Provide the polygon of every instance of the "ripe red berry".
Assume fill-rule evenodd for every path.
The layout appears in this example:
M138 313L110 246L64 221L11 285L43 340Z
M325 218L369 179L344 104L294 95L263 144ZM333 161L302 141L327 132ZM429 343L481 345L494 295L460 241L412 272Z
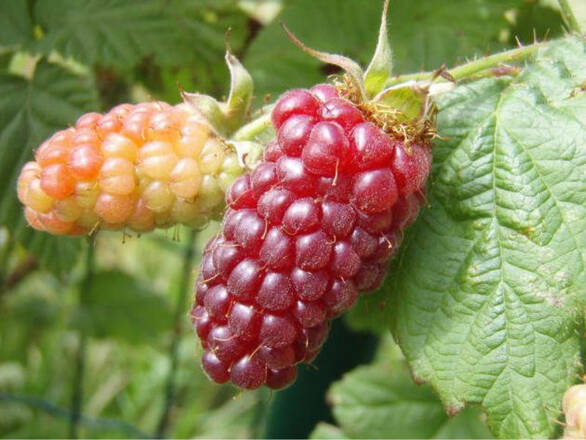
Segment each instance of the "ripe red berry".
M421 189L424 184L431 167L431 152L428 147L417 144L413 144L407 148L403 145L397 145L392 164L392 168L398 187L400 193L404 195L409 194Z
M295 380L298 363L312 361L319 353L329 331L329 321L355 304L360 292L377 288L383 282L388 260L394 256L401 241L402 229L413 221L422 203L423 186L429 169L431 149L425 145L405 147L401 140L386 133L373 122L354 104L338 95L336 88L323 84L308 90L294 90L282 95L271 115L277 136L265 149L262 163L250 174L237 179L226 194L229 207L223 222L221 235L212 241L204 252L192 316L195 328L205 348L204 369L213 381L224 382L228 373L233 384L249 390L262 385L277 389L287 386Z
M269 388L274 389L281 389L286 387L294 382L297 376L297 366L289 366L279 370L270 369L268 372L266 383Z
M302 115L317 116L321 106L319 101L313 94L306 90L296 89L285 93L280 98L272 112L272 121L275 128L279 129L288 118L295 115Z
M319 176L334 176L342 171L351 159L350 145L348 140L341 125L335 122L328 122L324 121L316 124L312 130L311 134L302 152L302 158L305 168L312 173Z

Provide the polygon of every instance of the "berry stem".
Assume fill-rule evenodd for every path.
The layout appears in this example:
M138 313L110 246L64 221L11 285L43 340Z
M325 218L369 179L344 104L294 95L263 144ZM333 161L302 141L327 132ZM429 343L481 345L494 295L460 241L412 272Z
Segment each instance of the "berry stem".
M272 129L271 116L273 105L263 107L261 115L242 127L233 135L231 139L237 141L253 141L257 139L257 137L267 130Z
M183 264L180 281L178 287L179 291L174 313L173 336L169 353L171 364L169 373L167 379L165 397L165 405L159 421L155 436L157 438L162 438L165 436L169 422L169 418L175 399L176 378L179 361L179 345L183 327L184 316L187 294L190 284L191 275L195 257L194 244L198 230L193 229L189 234L183 253Z
M0 296L8 291L15 286L29 275L35 271L39 266L37 259L33 255L29 255L10 273L6 275L2 280L0 277Z
M81 414L83 395L83 385L85 370L87 347L87 331L83 324L79 330L79 342L78 349L76 354L75 369L73 380L73 388L71 404L71 413L69 429L69 438L75 439L79 437L79 425L81 418ZM86 257L85 273L79 287L79 305L83 307L85 300L84 292L88 291L91 284L94 270L94 244L89 236Z
M465 79L479 72L496 67L504 63L511 63L523 61L531 58L539 49L546 44L543 42L520 47L481 58L455 67L445 72L456 80L460 80ZM432 80L436 75L436 71L424 72L396 76L390 79L384 86L388 87L408 81L414 80L419 81ZM435 81L447 81L447 79L439 77Z

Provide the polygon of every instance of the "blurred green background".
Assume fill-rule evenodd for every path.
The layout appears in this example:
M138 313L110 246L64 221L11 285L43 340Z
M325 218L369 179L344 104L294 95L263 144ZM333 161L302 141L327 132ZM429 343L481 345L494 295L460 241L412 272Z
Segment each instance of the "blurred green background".
M341 321L314 368L305 368L296 386L279 394L263 390L241 393L231 386L210 384L199 367L199 347L187 320L193 274L204 243L217 229L217 223L196 234L179 227L138 237L116 233L99 233L93 240L93 274L89 282L86 277L88 243L82 239L54 238L26 228L15 194L15 180L20 166L31 157L33 149L50 133L67 126L84 111L104 111L118 103L160 99L173 103L179 102L179 90L200 91L220 98L228 89L228 73L223 61L226 30L230 27L229 44L255 78L255 106L259 106L289 88L314 84L337 72L302 53L287 40L278 23L283 20L308 46L341 53L367 64L375 45L382 0L301 0L279 1L177 0L0 0L0 436L13 438L58 437L217 437L304 437L312 431L318 419L335 425L343 411L328 415L325 392L331 382L358 363L382 358L400 361L401 355L387 334L379 344L376 337L351 332ZM440 68L522 43L559 36L564 28L554 0L392 0L390 10L391 37L397 74ZM320 424L314 437L342 436L335 426ZM489 436L477 420L478 427L460 434ZM400 435L420 437L428 434L405 427ZM459 431L447 429L432 436L457 435ZM78 421L75 416L76 398L83 410ZM435 401L439 420L447 420ZM77 380L80 369L85 372L83 381Z

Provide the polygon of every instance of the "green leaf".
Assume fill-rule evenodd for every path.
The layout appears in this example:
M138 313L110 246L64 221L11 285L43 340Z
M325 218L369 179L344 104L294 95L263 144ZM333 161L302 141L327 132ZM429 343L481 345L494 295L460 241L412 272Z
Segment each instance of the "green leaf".
M29 15L27 0L10 0L0 2L0 48L18 48L32 41L33 37L33 30L31 21Z
M82 309L80 325L88 328L93 336L102 338L109 337L121 339L131 344L142 343L152 343L154 337L169 329L172 322L172 314L168 302L150 288L129 275L119 271L113 270L100 272L92 276L90 286L87 291L82 292Z
M310 435L310 439L316 440L321 439L327 440L329 439L333 440L338 439L342 440L349 439L349 437L346 437L342 430L336 426L323 422L319 422L314 429Z
M84 63L127 68L136 64L146 56L154 56L159 63L165 65L184 65L194 61L202 62L217 61L224 53L224 34L230 25L239 30L245 29L245 16L236 13L233 2L201 0L87 0L82 2L75 0L38 0L35 4L34 15L46 35L33 47L46 54L54 50ZM231 44L238 47L243 39L244 32L240 31L231 37Z
M413 383L404 362L397 361L389 363L379 363L355 369L331 387L328 397L333 406L333 413L345 436L349 438L490 438L490 434L481 421L479 410L470 409L451 419L445 412L440 401L435 395L429 386L418 386ZM317 438L315 433L312 437Z
M98 106L95 90L89 78L73 75L59 66L40 61L31 80L11 74L0 74L0 224L8 227L25 247L37 255L43 265L58 273L66 272L75 262L80 247L78 239L63 237L53 237L48 234L35 231L28 227L22 213L22 207L16 196L16 181L20 170L25 162L32 159L32 150L51 134L68 126L81 114Z
M510 26L504 17L507 11L520 5L523 1L513 0L463 0L455 2L439 2L431 0L417 1L402 0L390 4L390 29L391 41L397 62L395 72L400 73L436 69L443 64L454 65L463 62L468 58L493 52L507 46L501 40L501 34Z
M374 53L383 2L368 0L298 0L286 4L279 18L263 28L247 50L244 63L255 78L259 95L266 93L278 93L293 87L309 86L323 80L327 73L319 62L304 54L287 39L278 22L283 21L307 46L328 52L345 54L366 66ZM463 0L456 2L393 0L389 8L389 32L393 50L394 72L399 73L438 68L443 64L452 65L466 58L503 47L499 39L501 30L510 27L504 16L506 11L519 5L519 0Z
M374 51L381 14L382 2L361 0L325 0L318 2L311 0L299 0L286 3L280 16L267 26L262 29L247 50L243 63L251 73L254 79L258 96L262 96L266 93L279 93L289 88L313 85L324 80L325 76L321 62L306 54L289 41L279 23L281 21L288 26L303 43L312 48L331 53L339 53L350 57L364 65L368 63Z
M585 43L579 39L569 39L548 45L538 53L537 60L515 79L488 79L462 85L439 99L438 129L442 140L436 143L428 206L408 235L406 245L383 286L393 299L387 308L393 321L393 331L418 381L427 381L438 391L449 413L456 413L467 404L479 404L486 410L488 423L495 435L504 438L548 437L553 434L563 392L576 378L580 368L579 341L583 326L583 308L586 297L586 148L586 97L583 86L586 76Z
M554 8L550 5L538 0L524 1L516 12L513 26L511 30L510 40L511 44L517 37L520 41L528 43L536 39L540 41L544 39L550 39L562 36L564 32L564 24L559 10Z

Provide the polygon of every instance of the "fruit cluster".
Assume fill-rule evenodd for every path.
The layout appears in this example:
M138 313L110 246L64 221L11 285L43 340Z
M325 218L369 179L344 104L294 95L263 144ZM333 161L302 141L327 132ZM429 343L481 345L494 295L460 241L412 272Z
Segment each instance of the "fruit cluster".
M565 422L564 439L581 439L586 438L586 384L581 384L573 386L567 390L563 397L562 404L563 411L565 415Z
M209 126L184 103L173 107L160 101L135 105L121 104L105 114L89 113L79 118L74 127L56 133L36 150L35 159L25 165L18 179L18 197L25 206L25 216L32 227L55 234L79 235L88 233L98 228L115 230L127 227L140 232L181 223L196 227L207 221L209 217L221 213L225 190L241 171L236 154L211 132Z
M296 363L312 361L318 353L328 334L330 320L344 312L355 303L360 291L369 291L379 286L384 278L388 261L396 252L402 238L402 230L414 220L424 200L424 185L430 169L431 149L426 142L406 144L403 140L389 135L369 119L359 106L339 95L338 88L322 83L309 90L293 90L281 96L272 113L272 121L278 137L265 148L263 160L252 173L239 177L228 190L226 197L228 208L220 234L209 243L204 252L191 315L194 326L204 347L203 368L210 378L219 383L230 381L241 388L252 389L264 384L273 389L283 388L293 382L297 373Z

